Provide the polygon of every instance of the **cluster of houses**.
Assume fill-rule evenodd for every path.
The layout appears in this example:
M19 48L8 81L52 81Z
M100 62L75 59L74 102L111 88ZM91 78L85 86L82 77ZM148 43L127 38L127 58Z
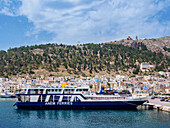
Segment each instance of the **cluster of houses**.
M127 76L118 75L114 77L107 75L91 77L83 77L75 78L74 76L64 77L54 77L56 76L49 77L43 80L38 78L34 79L28 79L30 80L23 78L11 78L13 79L5 78L0 78L0 93L7 91L10 93L16 93L20 91L21 89L26 88L45 87L60 88L63 82L67 82L69 86L88 86L90 87L92 92L99 92L101 88L101 87L106 89L105 90L113 89L118 91L127 90L132 93L142 92L147 94L152 93L170 93L170 73L163 72L159 72L162 74L168 76L166 77L159 77L154 75L144 76L129 77Z

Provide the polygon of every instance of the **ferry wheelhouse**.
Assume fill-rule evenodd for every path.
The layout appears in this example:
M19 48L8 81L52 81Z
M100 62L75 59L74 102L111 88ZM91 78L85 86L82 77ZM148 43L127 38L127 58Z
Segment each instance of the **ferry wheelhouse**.
M106 93L91 93L89 87L76 87L72 88L34 88L26 89L25 92L26 93L18 94L18 101L16 102L16 106L20 109L135 109L138 105L142 105L142 104L147 101L143 98L139 97L135 97L135 98L130 95L120 95L117 93L108 94Z

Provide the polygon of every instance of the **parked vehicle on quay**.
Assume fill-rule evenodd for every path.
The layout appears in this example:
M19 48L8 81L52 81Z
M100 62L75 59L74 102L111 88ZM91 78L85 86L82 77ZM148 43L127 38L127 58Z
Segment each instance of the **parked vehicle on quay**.
M151 99L155 99L156 97L157 96L153 95L152 94Z
M170 99L165 99L166 102L169 102L170 100Z
M161 98L160 101L165 101L165 98Z

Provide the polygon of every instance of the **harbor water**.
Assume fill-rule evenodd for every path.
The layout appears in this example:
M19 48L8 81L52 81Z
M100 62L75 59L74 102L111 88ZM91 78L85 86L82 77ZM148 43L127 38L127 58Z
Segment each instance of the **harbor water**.
M87 128L97 128L102 127L110 128L114 127L114 128L118 127L123 128L123 127L130 128L140 127L151 128L169 128L170 126L170 113L162 111L150 110L96 110L19 110L15 107L12 105L16 102L12 100L0 100L0 128L54 128Z

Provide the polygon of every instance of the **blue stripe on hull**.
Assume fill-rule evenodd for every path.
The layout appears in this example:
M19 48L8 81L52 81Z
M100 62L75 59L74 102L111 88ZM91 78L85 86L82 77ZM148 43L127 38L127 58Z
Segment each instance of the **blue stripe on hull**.
M73 103L69 102L17 102L16 105L19 109L135 109L138 105L142 105L145 101L126 101L128 102L122 101L116 101L112 102L71 102Z

